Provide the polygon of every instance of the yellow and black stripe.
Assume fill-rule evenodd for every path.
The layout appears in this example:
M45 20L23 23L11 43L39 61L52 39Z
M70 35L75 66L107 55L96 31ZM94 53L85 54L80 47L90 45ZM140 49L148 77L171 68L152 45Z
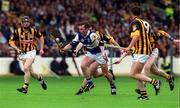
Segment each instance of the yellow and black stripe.
M151 32L150 35L149 39L152 47L155 47L157 40L161 38L162 37L166 37L166 32L162 30L158 30L157 33L152 32L154 31L149 31Z
M141 54L150 55L152 51L152 50L149 38L150 33L147 33L145 29L145 27L143 23L143 20L139 19L140 18L136 18L132 21L131 26L131 28L130 35L132 39L134 36L138 36L139 38L135 45L133 49L133 53L137 54Z
M29 28L28 31L28 32L23 31L23 30L22 28L18 28L13 34L10 39L9 42L10 45L15 44L18 48L24 52L30 51L36 49L37 49L37 43L36 38L38 38L42 37L42 34L37 30L33 28Z
M113 44L115 40L114 39L112 36L108 35L105 33L98 31L96 31L96 35L101 38L99 39L104 42L104 41L110 44Z

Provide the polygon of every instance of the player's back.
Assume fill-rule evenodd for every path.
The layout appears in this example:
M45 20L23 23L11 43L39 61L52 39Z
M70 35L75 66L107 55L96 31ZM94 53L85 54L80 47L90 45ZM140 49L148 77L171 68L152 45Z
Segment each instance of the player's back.
M134 47L133 53L138 54L143 54L147 55L151 54L152 49L151 48L150 40L149 39L150 31L150 27L149 23L143 20L136 17L131 23L131 29L130 27L131 34L130 34L132 39L133 36L139 36L139 38Z

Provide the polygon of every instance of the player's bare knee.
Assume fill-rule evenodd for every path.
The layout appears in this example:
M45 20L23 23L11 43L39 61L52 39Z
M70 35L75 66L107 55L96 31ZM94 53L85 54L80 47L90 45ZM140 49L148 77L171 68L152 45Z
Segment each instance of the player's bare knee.
M132 72L130 73L130 77L135 78L135 75L138 73Z
M27 66L23 66L25 72L29 72L30 68Z
M145 65L144 68L145 71L150 71L151 67L149 65Z
M147 66L147 64L144 68L144 72L149 72L150 70L150 66Z
M103 74L102 72L103 76L107 77L108 76L108 72L103 72Z
M80 67L82 67L80 68L84 70L84 68L85 70L87 66L83 64L82 63Z

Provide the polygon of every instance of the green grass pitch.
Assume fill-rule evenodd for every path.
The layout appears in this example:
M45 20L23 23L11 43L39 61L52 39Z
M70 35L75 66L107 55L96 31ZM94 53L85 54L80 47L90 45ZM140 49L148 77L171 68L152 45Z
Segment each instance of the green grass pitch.
M81 82L83 78L81 77L62 77L59 79L52 77L46 77L45 79L48 85L48 90L45 91L41 89L41 87L37 81L31 78L28 94L22 94L16 91L16 88L21 87L23 80L23 76L12 76L10 77L0 77L0 108L179 108L180 99L180 77L176 77L175 82L175 87L174 91L170 91L168 84L164 79L157 77L156 78L160 79L162 82L161 90L159 95L155 96L154 90L150 84L146 85L147 90L150 100L142 101L136 99L138 95L133 91L136 87L135 81L129 77L117 77L116 80L117 91L117 95L114 96L110 95L110 89L108 84L105 78L101 78L93 79L95 86L95 88L90 91L83 94L79 96L76 96L75 93L79 88Z

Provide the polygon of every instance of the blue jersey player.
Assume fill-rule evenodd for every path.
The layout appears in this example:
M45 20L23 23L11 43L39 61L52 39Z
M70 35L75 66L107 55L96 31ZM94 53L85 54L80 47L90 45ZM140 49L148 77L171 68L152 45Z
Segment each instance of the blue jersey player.
M80 22L78 26L78 30L79 30L76 36L71 43L67 45L63 48L62 47L61 51L66 51L71 48L77 45L76 49L75 50L75 54L84 46L86 48L87 52L81 63L81 68L85 78L87 82L85 87L84 90L85 92L89 90L94 87L94 85L92 81L91 76L89 69L89 66L94 62L100 63L98 64L100 65L102 72L103 72L105 77L106 77L110 84L111 90L111 94L116 94L116 87L113 81L113 77L112 76L108 71L107 61L107 57L105 52L104 50L104 46L103 42L101 42L99 38L96 34L97 33L92 32L89 30L90 26L91 25L87 22Z

